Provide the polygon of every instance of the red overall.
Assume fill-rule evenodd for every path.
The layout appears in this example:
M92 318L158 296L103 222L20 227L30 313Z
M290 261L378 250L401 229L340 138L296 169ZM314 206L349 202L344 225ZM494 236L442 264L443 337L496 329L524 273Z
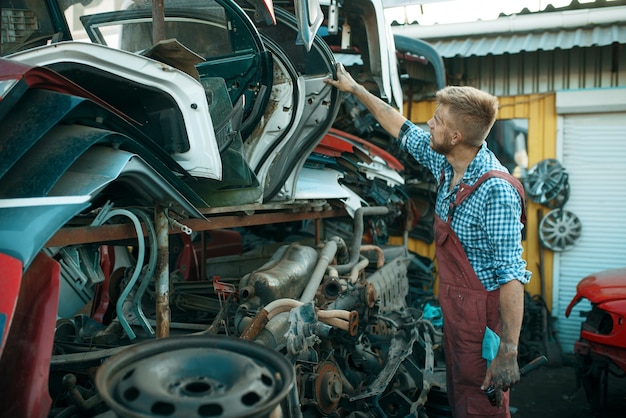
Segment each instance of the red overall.
M509 391L503 393L503 406L499 408L490 404L487 397L480 389L487 369L486 362L482 357L482 344L486 325L500 335L501 328L499 294L499 289L488 292L477 277L456 234L451 227L453 212L482 182L491 177L502 177L516 188L523 200L523 187L519 181L507 173L496 171L488 171L472 186L461 183L454 202L451 206L447 223L435 215L436 252L440 278L439 291L439 298L444 320L444 343L446 362L448 399L455 418L487 416L492 417L510 417L509 408ZM522 209L522 221L525 221L524 209Z

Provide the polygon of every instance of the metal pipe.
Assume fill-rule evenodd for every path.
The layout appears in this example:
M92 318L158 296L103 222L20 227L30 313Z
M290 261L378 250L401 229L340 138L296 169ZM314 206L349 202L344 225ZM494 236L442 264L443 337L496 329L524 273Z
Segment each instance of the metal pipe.
M317 310L317 315L320 320L331 318L336 318L345 320L349 321L353 321L356 313L357 317L356 311L351 311L335 309L333 310Z
M157 205L155 207L155 221L157 236L157 242L158 252L157 265L155 273L156 279L156 338L165 338L169 336L170 326L169 287L169 253L168 236L169 228L167 212L167 208Z
M320 317L320 321L339 329L340 329L347 332L351 335L354 336L353 331L358 329L358 325L357 327L351 327L351 324L349 322L339 318L327 318L321 319Z
M384 215L388 214L389 210L387 207L381 206L376 207L362 207L357 209L354 216L353 241L350 250L350 261L346 264L334 266L339 274L345 274L351 271L354 265L358 262L360 254L360 249L362 242L362 238L364 227L364 222L363 220L364 216L371 216Z
M375 245L363 245L360 249L361 252L370 251L375 251L377 255L377 268L379 269L383 267L385 262L385 256L383 250L379 246Z
M360 261L353 266L350 273L350 283L354 285L355 284L357 283L360 271L366 268L369 264L369 260L365 257L361 257Z
M240 336L240 339L245 340L253 340L265 326L268 321L268 310L262 309L253 319L248 325L245 329Z
M107 205L91 224L94 225L99 225L116 216L125 216L129 218L134 226L137 238L137 256L135 268L128 282L122 290L116 303L116 310L117 318L130 340L134 340L136 336L126 317L126 306L129 305L132 309L132 301L126 301L134 287L143 269L145 254L145 246L144 237L140 220L133 212L125 209L115 209L109 210L111 206ZM145 317L137 317L146 330L151 328L145 322Z
M267 311L267 317L270 321L273 317L282 312L286 312L296 307L302 306L305 303L292 299L282 298L284 299L278 299L272 302L265 306L263 310Z
M142 309L142 303L143 297L153 277L157 262L158 257L158 253L156 233L152 221L147 213L140 209L131 210L143 222L146 232L146 237L148 244L149 258L145 268L138 265L136 268L141 271L141 279L140 284L134 295L132 303L132 311L145 332L153 336L155 333Z
M320 285L330 263L335 256L338 247L337 240L333 238L325 244L319 256L318 261L306 287L303 291L299 301L306 303L312 301Z
M253 319L242 333L239 339L250 340L254 340L259 333L265 328L268 322L281 313L289 311L304 304L305 303L292 299L285 298L275 300L264 307ZM356 311L336 310L325 311L316 309L316 314L320 321L341 329L346 331L353 335L358 328L358 314Z

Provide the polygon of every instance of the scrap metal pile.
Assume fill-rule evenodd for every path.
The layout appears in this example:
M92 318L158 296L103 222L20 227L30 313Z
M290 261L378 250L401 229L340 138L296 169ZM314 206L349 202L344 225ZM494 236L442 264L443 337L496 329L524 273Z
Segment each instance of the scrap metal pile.
M428 213L433 191L425 179L411 178L425 205L408 207L403 164L383 148L353 132L369 132L337 90L324 83L340 61L388 103L402 109L402 96L395 49L380 1L348 0L321 5L316 1L283 2L210 0L165 0L163 9L165 39L153 42L153 10L151 1L1 0L2 38L0 65L0 261L4 280L0 306L2 391L0 406L8 417L155 417L332 416L336 417L445 416L445 388L441 380L440 330L425 313L434 281L431 263L401 246L385 245L391 233L403 234ZM306 208L310 210L340 208L346 216L324 223L325 232L316 243L306 223L290 223L255 236L255 228L196 230L189 226L216 208L248 214L259 208ZM421 223L421 236L431 239L427 224ZM131 231L122 237L106 234L112 231ZM341 120L342 131L331 125Z
M103 312L103 322L96 321L93 314L80 314L58 321L51 367L54 404L52 416L66 416L71 410L88 409L82 414L111 409L121 416L263 416L277 409L287 416L354 416L365 417L424 415L431 386L442 388L441 353L434 355L442 335L417 307L409 306L409 281L416 279L411 264L417 260L402 247L365 246L358 240L350 244L336 236L317 247L298 242L273 244L242 255L207 258L207 273L213 280L185 280L179 271L171 289L171 337L153 340L155 296L154 282L133 280L133 272L149 270L149 261L143 265L133 263L134 256L124 247L109 247L102 261L114 267L104 275L105 292L120 294L111 300L95 297L90 312ZM386 213L384 206L358 209L355 219L355 237L363 234L363 218ZM96 375L95 387L91 369L113 354ZM275 369L293 369L292 373L270 372ZM279 359L269 352L281 353Z

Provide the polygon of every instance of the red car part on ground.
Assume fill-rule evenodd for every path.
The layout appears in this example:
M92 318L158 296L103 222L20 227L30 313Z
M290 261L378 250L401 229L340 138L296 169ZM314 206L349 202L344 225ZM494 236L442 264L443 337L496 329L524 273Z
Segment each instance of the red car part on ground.
M600 412L605 408L608 382L608 373L621 377L626 376L626 268L607 270L592 274L582 279L577 285L576 294L566 309L565 316L569 317L574 307L583 299L588 299L592 306L591 311L584 313L587 319L581 324L580 339L574 343L574 352L578 361L577 377L585 390L588 399L595 411Z

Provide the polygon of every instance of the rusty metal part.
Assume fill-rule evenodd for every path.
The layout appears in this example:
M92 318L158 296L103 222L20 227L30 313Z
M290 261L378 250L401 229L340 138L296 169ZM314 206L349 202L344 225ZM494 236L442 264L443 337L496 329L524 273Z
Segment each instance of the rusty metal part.
M253 340L272 318L280 313L289 311L295 307L303 305L302 303L293 299L284 298L282 299L278 299L270 303L256 315L243 331L240 338L248 340Z
M323 283L320 288L319 296L321 296L326 300L335 300L341 292L343 290L341 282L336 278L331 277Z
M378 298L378 293L376 289L372 283L368 283L366 291L366 295L367 305L369 308L373 308L375 305Z
M358 312L354 311L336 310L318 310L317 313L319 320L330 325L344 330L352 336L356 335L358 331Z
M280 313L289 311L294 308L302 306L302 302L291 299L279 299L269 304L256 315L241 334L240 338L246 340L253 340L271 319ZM336 310L315 310L320 321L345 331L354 337L358 330L358 314L356 311Z
M317 310L317 314L319 319L321 320L329 318L335 318L342 319L348 321L353 320L355 314L358 316L355 311L337 310Z
M346 211L341 209L332 210L292 212L258 213L251 215L230 215L223 212L217 212L206 219L186 219L180 222L196 231L205 231L228 228L260 225L276 223L292 222L311 219L316 220L346 216ZM92 243L111 242L136 238L135 229L130 224L116 224L114 225L88 226L79 226L65 227L56 232L46 244L46 247L57 247L69 245ZM171 227L169 231L170 235L180 233L180 229ZM224 208L215 208L212 210L230 210L234 212L235 208L228 207ZM260 208L266 208L266 204Z
M80 391L76 386L77 380L76 375L69 373L63 377L62 382L63 385L66 389L70 399L73 405L75 405L78 410L83 411L87 411L92 409L99 404L102 400L98 394L96 394L88 399L84 399Z
M268 312L264 309L258 313L246 328L242 334L241 333L240 339L245 340L253 340L256 335L263 329L268 320Z
M385 256L383 251L382 248L376 245L362 245L360 249L361 252L372 251L374 251L377 255L377 268L381 268L384 265L385 261Z
M169 336L170 324L169 289L169 254L168 231L169 225L167 215L167 209L158 205L155 208L155 220L157 236L158 256L155 274L157 282L155 287L156 292L155 297L156 301L156 334L157 338L164 338Z
M347 332L351 332L351 325L348 321L338 318L326 318L322 320L320 320L320 321L339 329L341 329Z
M324 414L329 414L337 408L343 392L343 387L341 375L336 366L331 362L326 361L326 362L321 363L317 369L317 375L315 379L315 388L314 395L316 400L316 404L319 410Z

